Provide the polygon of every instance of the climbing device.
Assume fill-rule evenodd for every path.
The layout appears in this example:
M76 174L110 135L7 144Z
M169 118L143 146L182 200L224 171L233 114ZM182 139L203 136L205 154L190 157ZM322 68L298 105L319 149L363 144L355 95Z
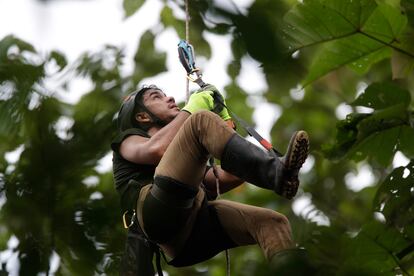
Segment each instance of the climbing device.
M180 40L179 44L178 45L178 49L179 59L180 61L187 73L187 79L198 84L200 87L204 87L207 84L203 83L201 70L195 66L194 47L190 44L189 44L187 40Z
M194 47L185 40L180 40L178 47L178 53L180 61L187 73L187 78L193 82L199 85L201 88L207 85L202 79L202 73L199 67L195 67ZM277 157L281 157L282 155L279 151L274 148L270 142L265 139L251 126L234 113L229 107L225 104L220 96L213 96L215 101L221 105L228 110L231 115L247 133L255 139L267 150L272 154L276 155Z

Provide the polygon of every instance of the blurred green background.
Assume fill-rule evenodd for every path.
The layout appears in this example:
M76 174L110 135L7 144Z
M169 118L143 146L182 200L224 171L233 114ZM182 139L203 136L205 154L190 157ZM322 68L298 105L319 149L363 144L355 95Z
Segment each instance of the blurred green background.
M285 200L271 193L246 184L221 197L241 202L273 209L286 214L291 222L297 244L307 249L319 275L414 275L414 122L412 98L414 89L414 0L316 0L292 1L255 0L244 12L237 8L237 1L191 0L190 5L190 40L200 58L211 59L212 47L205 38L208 33L230 38L233 57L225 69L230 82L224 89L228 105L244 119L252 123L269 120L263 112L253 121L254 101L273 103L281 112L270 133L273 142L282 152L294 130L303 129L309 132L311 140L311 155L301 176L302 187L294 201ZM32 45L13 35L0 38L0 246L1 275L8 275L7 263L13 255L20 275L117 275L127 232L122 228L119 198L115 191L111 172L100 172L96 167L108 153L110 141L117 129L113 121L122 98L144 79L167 71L167 55L155 47L154 40L163 30L170 29L183 38L185 34L183 17L184 1L163 0L159 25L143 33L133 59L134 67L130 74L124 71L125 55L122 47L106 45L101 51L86 52L72 62L60 51L40 52ZM267 264L257 245L230 250L232 275L267 275ZM260 64L257 70L263 73L268 88L263 93L249 94L238 83L243 61L247 56ZM59 78L57 89L67 90L74 77L89 78L93 84L78 102L71 104L63 101L47 88L49 83ZM163 265L169 275L225 275L226 265L223 253L209 261L192 267L178 269ZM123 0L125 21L142 7L144 0ZM363 170L369 179L354 178ZM10 152L18 153L15 161L7 157ZM176 42L171 40L171 47L176 47Z

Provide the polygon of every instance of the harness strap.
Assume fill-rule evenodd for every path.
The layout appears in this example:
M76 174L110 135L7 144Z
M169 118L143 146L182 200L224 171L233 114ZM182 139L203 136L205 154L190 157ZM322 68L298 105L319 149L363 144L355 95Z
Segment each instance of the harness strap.
M157 272L159 276L163 276L161 264L161 258L160 247L155 243L151 242L151 245L152 249L155 253L155 265L157 268Z
M255 129L242 119L233 112L221 99L221 98L216 97L215 100L225 108L226 108L234 119L244 128L246 132L261 144L265 149L269 151L269 153L273 154L277 157L280 157L284 155L278 151L275 147L258 133Z
M134 214L132 218L131 219L131 223L129 227L135 226L137 230L137 233L131 233L131 231L129 231L128 235L137 239L139 239L143 241L156 256L156 267L157 273L159 276L163 276L163 271L161 265L161 254L163 255L165 260L167 260L166 259L163 253L158 245L147 237L138 222L137 217L134 209Z

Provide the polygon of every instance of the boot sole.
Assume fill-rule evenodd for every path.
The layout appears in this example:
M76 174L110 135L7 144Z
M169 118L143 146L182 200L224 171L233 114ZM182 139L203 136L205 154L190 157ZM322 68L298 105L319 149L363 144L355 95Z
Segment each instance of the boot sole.
M286 179L284 182L281 195L288 199L292 199L296 194L298 190L300 182L299 183L298 174L300 169L305 162L308 156L309 152L309 139L308 134L304 131L298 131L293 134L289 143L288 149L285 155L286 159L284 160L284 164L286 172L287 172Z

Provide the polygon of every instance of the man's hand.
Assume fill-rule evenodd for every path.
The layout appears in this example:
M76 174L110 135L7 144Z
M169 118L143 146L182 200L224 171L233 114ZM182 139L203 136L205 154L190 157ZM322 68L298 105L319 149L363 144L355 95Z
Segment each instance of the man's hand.
M211 91L215 94L212 95L214 100L214 107L212 111L219 115L224 121L230 120L231 118L228 111L226 107L226 103L224 98L219 91L214 85L208 84L198 90L198 92L205 91Z
M182 110L184 110L192 114L195 112L202 110L209 110L209 111L213 110L214 106L214 102L213 97L214 91L210 91L206 90L208 91L198 91L192 94L191 95L186 105L184 106Z

